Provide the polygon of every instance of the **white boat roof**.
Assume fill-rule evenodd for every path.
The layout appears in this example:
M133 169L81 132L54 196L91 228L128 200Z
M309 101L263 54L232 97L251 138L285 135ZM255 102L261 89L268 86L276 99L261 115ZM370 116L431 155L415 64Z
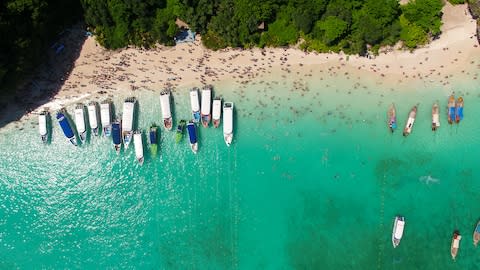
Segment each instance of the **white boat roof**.
M136 158L142 158L143 156L143 144L142 140L141 133L135 133L133 136L135 152Z
M168 91L167 93L161 94L160 97L161 107L162 115L163 119L166 119L171 118L170 97L170 93Z
M460 234L459 236L458 234L457 238L453 239L452 247L455 248L459 248L459 245L461 238Z
M214 101L213 99L213 104L212 117L215 121L216 120L220 119L221 113L221 100L219 99L215 99Z
M111 124L111 120L110 105L109 103L102 103L100 106L100 112L101 122L103 126L107 126Z
M204 115L210 115L211 109L211 90L209 89L203 89L201 99L202 99L201 104L201 114Z
M198 90L191 89L190 94L191 106L192 112L196 112L200 111L199 98L198 94Z
M74 111L75 119L75 123L77 128L77 132L82 133L86 131L84 115L84 110L79 108L77 110L77 107Z
M134 104L133 102L124 102L123 107L122 126L122 131L126 131L128 132L132 131L133 125Z
M42 114L40 114L38 118L39 124L39 134L42 135L46 135L47 133L47 126L46 115Z
M407 121L407 126L410 124L412 124L412 127L414 122L415 122L415 118L409 117Z
M440 126L439 114L438 116L438 114L434 114L432 118L433 122L438 126Z
M223 128L224 134L229 134L233 133L233 103L229 102L225 102L223 108Z
M401 220L398 220L396 224L394 235L394 236L396 239L400 239L402 238L405 224L405 222Z
M96 128L98 127L97 116L96 106L94 105L88 105L88 111L89 123L91 128Z

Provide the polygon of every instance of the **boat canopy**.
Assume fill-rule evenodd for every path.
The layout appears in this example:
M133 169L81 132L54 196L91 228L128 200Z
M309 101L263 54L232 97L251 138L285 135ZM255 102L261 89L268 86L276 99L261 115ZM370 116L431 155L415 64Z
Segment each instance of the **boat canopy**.
M89 106L88 104L88 109L89 123L91 128L94 129L98 127L97 119L97 115L96 106L94 104L90 104Z
M221 115L221 100L219 99L214 99L213 103L213 107L212 116L213 120L219 120Z
M160 98L162 115L163 119L167 119L171 118L172 114L171 116L170 99L170 93L168 92L164 92L166 93L161 93Z
M394 236L396 239L400 239L402 238L404 229L405 221L402 220L398 220L396 226Z
M120 123L116 122L115 121L112 125L112 130L111 134L112 138L114 144L118 145L121 144L121 132Z
M211 90L209 89L203 89L201 99L202 99L201 108L201 114L204 115L210 115L211 111Z
M196 134L195 125L192 123L188 123L187 126L188 133L189 135L190 143L193 144L197 143L197 138Z
M450 107L449 110L449 115L450 119L453 119L451 120L455 119L455 107Z
M233 103L231 102L225 102L223 108L223 128L224 134L229 134L233 133Z
M134 106L134 102L129 101L125 101L123 105L123 109L122 126L122 131L124 131L128 132L132 131L133 125Z
M453 239L452 247L455 248L459 248L459 244L461 239L461 237L462 236L458 235Z
M198 94L198 89L195 88L191 90L190 93L191 106L192 112L196 112L200 111L199 99Z
M103 126L109 126L111 123L110 103L103 103L100 105L100 109L101 123Z
M457 110L456 115L458 116L459 120L463 120L463 107L457 107Z
M137 159L139 159L143 157L143 144L141 136L141 133L135 133L133 136L134 141L135 153Z
M480 233L480 223L478 224L477 225L475 231L479 233Z
M39 134L42 135L42 136L47 134L47 122L45 113L41 113L43 114L40 114L38 119L39 121Z
M435 125L436 124L437 127L440 126L439 114L434 114L432 117L432 121Z
M152 127L149 134L150 143L153 144L157 144L157 139L156 128L152 129Z
M83 107L81 108L76 108L75 111L75 122L77 129L78 132L81 133L85 132L86 130L84 115L84 111Z
M65 136L69 139L73 138L74 136L74 134L68 121L64 114L60 113L58 113L57 116L57 118L61 127L63 131Z

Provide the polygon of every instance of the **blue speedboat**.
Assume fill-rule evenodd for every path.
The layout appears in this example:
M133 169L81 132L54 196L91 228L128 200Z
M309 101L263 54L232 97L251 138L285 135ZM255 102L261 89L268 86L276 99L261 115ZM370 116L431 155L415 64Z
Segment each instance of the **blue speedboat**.
M112 123L111 128L111 135L115 149L118 155L119 154L121 147L122 142L121 129L121 125L119 121L117 120L116 120Z
M64 110L61 110L61 111L57 113L56 117L63 132L67 139L75 146L77 146L77 143L75 135L67 118Z
M195 123L194 125L193 121L189 121L188 125L187 123L187 128L189 136L190 143L192 151L196 154L198 150L198 146L196 130Z

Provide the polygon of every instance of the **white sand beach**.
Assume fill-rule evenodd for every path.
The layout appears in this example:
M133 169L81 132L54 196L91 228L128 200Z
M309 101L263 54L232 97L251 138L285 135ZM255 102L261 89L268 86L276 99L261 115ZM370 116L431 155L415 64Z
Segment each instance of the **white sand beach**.
M160 92L164 87L169 86L180 89L228 80L243 83L276 70L287 72L305 69L305 67L321 65L331 75L348 71L357 71L363 76L369 76L373 79L392 84L406 84L414 81L437 82L448 87L452 78L461 75L476 79L478 75L475 70L480 66L480 62L476 61L480 52L475 34L476 30L476 22L471 18L466 5L453 6L447 3L444 7L442 33L440 38L423 47L412 52L396 48L382 52L373 59L357 56L349 56L342 54L331 54L307 53L297 49L272 48L243 50L239 49L229 49L218 51L212 51L203 47L198 36L196 42L178 45L174 47L159 47L147 50L136 48L130 48L114 51L104 50L91 36L86 40L70 74L64 81L60 91L45 106L54 110L82 99L102 99L120 92L126 94L142 89Z

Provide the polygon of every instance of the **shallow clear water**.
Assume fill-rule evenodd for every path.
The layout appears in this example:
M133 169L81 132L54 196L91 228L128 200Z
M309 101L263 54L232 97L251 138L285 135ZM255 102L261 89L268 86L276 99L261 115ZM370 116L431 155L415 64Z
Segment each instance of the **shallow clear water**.
M476 116L480 114L480 97L474 81L459 81L456 92L465 96L465 118L458 126L446 124L446 100L451 91L434 83L415 85L397 92L368 78L358 82L340 77L322 80L320 76L290 75L264 78L248 85L225 82L215 85L216 93L235 103L235 140L229 149L224 144L221 129L199 127L200 140L198 155L192 155L187 138L175 145L174 132L161 130L161 142L158 155L153 158L145 148L146 158L144 166L136 164L133 146L117 156L109 139L93 137L86 144L76 148L67 143L56 122L53 123L53 137L50 145L40 145L35 118L17 125L22 131L12 127L1 130L0 151L3 155L0 165L0 268L85 268L236 269L475 269L480 263L480 251L473 247L471 234L480 214L480 174L476 171L480 149ZM145 92L134 93L139 101L138 127L145 131L152 122L160 123L159 93ZM405 215L407 224L401 245L394 250L391 244L392 221L396 214ZM174 93L176 120L190 117L188 89L180 89ZM401 132L410 108L419 102L419 110L413 133L407 138L402 137ZM396 102L399 128L393 135L386 129L386 109L392 101ZM431 106L438 99L442 110L442 125L437 133L430 132ZM463 236L457 261L453 262L450 256L450 241L454 229L459 229ZM121 110L122 96L115 100L117 110Z

